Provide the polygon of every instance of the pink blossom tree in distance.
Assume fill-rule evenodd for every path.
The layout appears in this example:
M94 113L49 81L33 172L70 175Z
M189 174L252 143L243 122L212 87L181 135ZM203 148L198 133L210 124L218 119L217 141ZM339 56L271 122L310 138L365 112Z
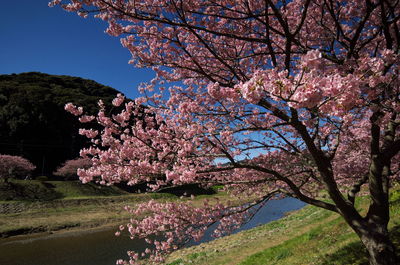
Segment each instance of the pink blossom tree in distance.
M144 96L124 105L122 113L108 116L102 103L96 120L104 127L101 131L82 129L81 133L92 139L93 147L82 150L81 155L92 159L93 167L78 172L84 183L99 175L103 184L127 181L131 184L147 182L154 191L168 185L192 183L207 185L221 184L233 195L249 203L239 207L209 202L201 208L193 208L190 203L159 203L152 201L127 209L135 217L147 212L145 219L133 219L126 226L132 237L146 238L154 247L142 253L129 252L129 263L136 264L142 255L154 261L162 261L162 254L170 252L192 239L199 239L210 225L219 222L215 235L225 234L250 218L259 205L278 194L297 198L303 202L338 213L356 233L368 251L371 265L398 264L395 248L388 234L389 210L389 188L399 179L400 121L399 77L400 19L400 2L388 0L296 0L290 1L268 0L130 0L58 0L50 2L85 17L92 14L108 23L107 34L121 37L121 43L133 54L130 63L138 67L150 67L156 72L156 78L140 88ZM371 200L367 213L363 215L355 206L355 200L363 191ZM86 120L95 118L83 116L81 109L69 104L66 109ZM146 105L147 116L137 117L139 105ZM165 240L150 240L149 236L163 233ZM124 99L121 94L112 102L116 106L121 105ZM320 199L321 190L327 193L330 201Z
M0 154L0 177L4 182L8 182L9 177L10 178L24 178L27 176L36 168L31 162L24 158L20 156L14 156L10 155Z
M65 161L53 174L55 174L54 175L63 177L67 180L69 180L78 179L77 170L81 168L81 169L85 169L90 168L92 164L90 159L88 158L77 158L75 159Z

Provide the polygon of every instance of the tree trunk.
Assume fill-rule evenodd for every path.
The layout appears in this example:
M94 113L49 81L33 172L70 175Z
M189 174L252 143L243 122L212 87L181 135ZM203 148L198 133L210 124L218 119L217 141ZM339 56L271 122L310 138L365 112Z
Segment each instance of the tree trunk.
M375 225L375 229L370 227L366 232L365 230L360 233L358 233L361 239L369 254L369 261L370 265L399 265L400 263L396 255L396 251L394 245L389 237L388 231L386 227L376 227Z

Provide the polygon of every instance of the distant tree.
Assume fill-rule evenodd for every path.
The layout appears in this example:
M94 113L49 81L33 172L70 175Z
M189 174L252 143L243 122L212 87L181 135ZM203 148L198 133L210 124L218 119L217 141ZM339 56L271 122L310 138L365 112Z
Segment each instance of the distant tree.
M72 160L68 160L59 167L53 174L64 178L67 180L76 180L78 179L77 170L80 169L88 169L92 164L90 159L86 158L77 158Z
M31 162L24 158L19 156L15 156L0 154L0 177L4 182L8 182L9 177L10 178L25 178L36 168Z

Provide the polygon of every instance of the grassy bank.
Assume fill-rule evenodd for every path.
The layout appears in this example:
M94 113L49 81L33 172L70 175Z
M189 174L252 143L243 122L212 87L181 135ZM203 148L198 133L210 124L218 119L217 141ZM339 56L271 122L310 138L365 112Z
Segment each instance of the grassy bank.
M231 236L218 239L208 243L178 251L169 256L166 264L173 265L185 265L189 264L206 265L223 265L227 264L254 265L270 264L291 265L358 265L367 264L367 254L356 235L337 214L315 207L308 206L281 219ZM123 223L130 217L122 208L126 205L132 205L152 199L163 201L170 200L177 200L176 196L168 194L127 194L123 192L119 195L109 195L105 196L98 193L90 195L80 189L74 191L70 186L64 193L64 198L50 201L32 202L22 202L29 204L28 210L19 213L5 214L0 214L0 234L4 236L11 236L17 234L56 231L71 229L84 229L106 225ZM389 226L392 239L400 250L400 189L396 188L391 195L391 220ZM357 207L365 212L368 204L368 197L357 200ZM200 205L203 199L211 196L203 195L197 196L193 203ZM228 197L224 194L219 193L211 197L219 197L222 201Z
M86 229L84 228L98 227L104 225L121 223L130 217L123 208L126 205L132 205L152 199L163 200L171 199L174 195L164 194L135 194L131 195L126 195L102 197L98 196L94 198L87 197L83 198L67 199L66 201L47 203L32 203L30 208L28 204L27 210L20 212L0 215L0 237L4 237L42 232L52 232L66 229L75 228Z
M332 212L311 206L308 206L279 220L233 235L173 253L167 260L168 265L184 265L188 264L205 265L224 265L229 264L252 265L305 265L364 265L368 264L366 251L359 241L358 237L338 215ZM395 242L397 249L400 249L400 191L398 187L391 195L391 220L389 226L392 240ZM357 204L360 209L366 210L368 198L364 197L358 200Z
M27 181L19 180L13 180L9 183L1 183L0 188L0 206L3 212L0 216L0 237L4 237L42 232L50 232L74 228L84 229L94 227L120 222L129 218L123 207L128 204L133 204L151 199L165 200L175 196L167 194L130 194L116 187L101 186L93 184L83 184L77 181L41 181L31 180Z
M93 183L83 184L78 181L49 181L27 180L10 180L9 183L0 182L0 202L17 201L51 201L59 199L70 199L88 197L125 195L128 193L113 186L103 186L92 184Z
M100 186L93 184L83 184L79 182L49 181L13 181L12 185L19 186L15 191L3 186L3 191L5 190L8 194L2 193L3 200L0 199L0 209L11 209L0 214L0 237L6 237L24 234L30 234L44 232L51 232L70 229L84 229L103 226L113 224L122 224L131 217L123 208L127 205L133 206L138 203L144 202L153 199L160 201L167 201L178 200L177 196L166 193L132 194L126 192L115 187ZM211 196L224 199L225 195L220 193L215 195L203 195L197 196L193 203L200 204L203 198ZM12 201L3 199L7 196L14 196Z

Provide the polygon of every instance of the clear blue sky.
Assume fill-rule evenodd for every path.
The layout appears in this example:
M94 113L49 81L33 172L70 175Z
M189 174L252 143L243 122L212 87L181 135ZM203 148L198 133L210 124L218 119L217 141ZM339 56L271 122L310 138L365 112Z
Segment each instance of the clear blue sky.
M151 70L135 68L127 63L131 57L129 51L121 46L119 38L110 36L104 33L107 24L98 19L90 18L84 19L73 13L68 13L59 7L49 8L47 4L50 0L5 0L1 2L0 15L0 74L8 74L35 71L52 74L76 76L94 80L102 84L113 87L122 92L131 98L138 96L137 87L141 82L148 81L155 75Z

